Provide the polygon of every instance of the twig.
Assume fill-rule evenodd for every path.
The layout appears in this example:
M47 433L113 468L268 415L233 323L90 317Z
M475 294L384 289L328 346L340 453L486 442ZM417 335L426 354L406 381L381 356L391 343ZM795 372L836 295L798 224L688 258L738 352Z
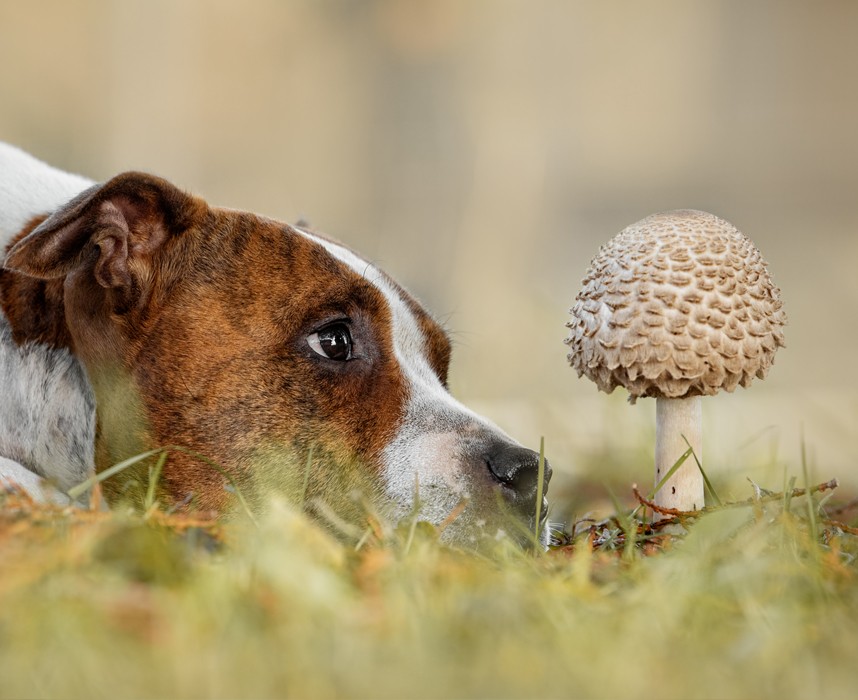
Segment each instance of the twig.
M729 508L754 506L760 503L783 500L785 496L784 492L769 493L755 496L746 500L726 503L716 506L708 506L697 510L687 511L661 507L643 497L637 489L637 485L633 485L633 492L638 501L643 505L663 515L670 515L680 519L685 518L695 518L707 513L714 512ZM836 478L809 488L810 494L816 493L837 488L839 484ZM797 498L808 494L808 489L800 488L795 488L788 492L790 498Z
M853 498L853 499L845 503L833 508L827 509L830 515L838 515L845 512L850 510L858 506L858 498Z
M854 535L858 535L858 528L848 526L845 524L836 520L830 519L823 519L822 522L824 525L836 528L844 532Z
M702 510L686 511L660 506L647 499L638 491L637 484L632 484L633 493L640 504L651 509L656 512L663 515L671 515L679 518L686 517L695 517L702 513Z

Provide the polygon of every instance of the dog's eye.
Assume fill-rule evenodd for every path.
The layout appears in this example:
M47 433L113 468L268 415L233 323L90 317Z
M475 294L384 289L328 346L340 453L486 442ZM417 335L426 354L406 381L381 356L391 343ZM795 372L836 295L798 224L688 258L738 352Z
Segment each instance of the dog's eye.
M326 358L337 361L346 361L352 358L352 339L348 327L344 324L338 323L311 334L307 338L307 342L314 352Z

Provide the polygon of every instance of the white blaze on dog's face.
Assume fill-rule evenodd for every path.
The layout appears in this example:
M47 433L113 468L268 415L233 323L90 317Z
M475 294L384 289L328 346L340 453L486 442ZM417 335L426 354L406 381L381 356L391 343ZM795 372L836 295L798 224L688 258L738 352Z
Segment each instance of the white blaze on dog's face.
M322 245L328 252L381 290L391 311L393 348L407 387L405 411L395 435L383 452L382 476L386 493L396 505L396 514L401 517L415 510L415 497L420 505L416 515L437 524L443 523L461 505L465 506L460 522L453 521L446 535L451 538L472 540L479 536L497 537L509 526L509 514L524 518L528 532L532 532L536 508L538 455L520 446L491 422L475 413L453 398L446 388L446 363L441 377L427 358L428 331L435 335L443 334L445 364L449 359L449 342L445 334L405 292L381 271L343 246L303 230L302 234ZM544 500L540 507L543 515L548 514ZM422 315L422 328L415 315L416 310Z
M214 208L159 178L139 173L126 173L81 193L41 223L31 222L10 250L0 278L0 300L17 341L71 349L84 364L95 391L100 429L95 461L99 470L152 447L180 444L222 465L244 489L272 486L300 494L307 474L306 500L347 507L350 492L357 490L400 517L413 512L417 496L420 517L440 524L458 511L444 537L461 541L508 529L510 511L523 529L533 532L537 503L537 456L452 398L445 387L451 347L445 333L411 296L374 266L341 245L319 235L247 213ZM160 481L168 498L180 502L191 496L203 508L225 509L230 499L221 474L190 454L173 453Z

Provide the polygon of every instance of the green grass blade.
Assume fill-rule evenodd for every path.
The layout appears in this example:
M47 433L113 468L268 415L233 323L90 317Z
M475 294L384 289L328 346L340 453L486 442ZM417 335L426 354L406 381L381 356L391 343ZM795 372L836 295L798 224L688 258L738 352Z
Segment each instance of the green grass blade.
M693 449L690 447L682 454L665 475L657 484L649 495L647 500L652 500L655 495L674 474L685 462L688 458L693 453Z
M795 476L790 477L788 483L786 480L786 471L785 469L784 502L783 508L785 513L789 512L793 495L793 489L795 488L796 478Z
M419 473L415 471L414 477L414 493L412 501L413 503L408 536L404 548L404 553L406 556L410 552L417 526L419 513L421 508L420 495Z
M308 489L310 473L312 466L315 446L311 445L307 457L301 494L299 502L301 511L303 511L305 507L306 496Z
M157 484L169 454L165 451L159 457L157 463L150 471L148 488L144 504L144 511L148 511L154 503L156 494Z
M216 471L225 478L232 488L244 511L248 518L254 526L258 527L258 523L251 510L241 490L232 476L228 471L212 460L201 454L181 446L172 446L165 448L165 450L182 452L197 459Z
M544 436L541 436L538 463L538 476L536 500L536 513L534 527L534 540L538 550L543 499L545 466L544 445Z
M691 450L691 455L693 456L697 466L703 478L705 486L715 501L718 506L722 505L722 501L713 487L706 473L703 468L701 463L685 435L681 436Z
M616 514L617 521L625 536L623 552L623 558L627 560L634 559L637 540L637 521L634 517L634 511L631 513L626 513L611 488L606 486L610 498L614 506Z
M806 446L803 431L802 429L801 440L801 460L807 498L806 497L808 516L808 522L811 539L815 546L818 541L818 524L815 503L812 494L806 456Z
M216 471L224 477L230 485L245 513L254 526L259 526L241 490L231 475L222 467L210 459L185 447L175 445L155 449L133 456L98 473L81 483L69 489L68 494L71 499L75 500L94 485L103 481L146 459L171 452L181 452L193 457Z
M75 500L88 490L97 484L107 479L144 460L161 453L164 448L159 448L136 455L114 465L94 475L83 482L69 489L68 496L73 500Z

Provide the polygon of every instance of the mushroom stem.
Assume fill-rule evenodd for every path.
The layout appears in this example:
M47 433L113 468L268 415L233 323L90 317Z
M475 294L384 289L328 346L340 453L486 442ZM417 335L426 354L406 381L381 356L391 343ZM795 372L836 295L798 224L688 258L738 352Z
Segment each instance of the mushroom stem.
M655 485L659 483L690 445L698 459L702 461L701 396L695 396L688 398L656 399L657 415L655 457L656 466ZM677 470L655 495L654 502L660 506L687 511L700 509L704 504L704 484L702 475L694 459L691 455ZM662 517L655 513L653 519L658 521ZM683 436L689 441L687 445Z

